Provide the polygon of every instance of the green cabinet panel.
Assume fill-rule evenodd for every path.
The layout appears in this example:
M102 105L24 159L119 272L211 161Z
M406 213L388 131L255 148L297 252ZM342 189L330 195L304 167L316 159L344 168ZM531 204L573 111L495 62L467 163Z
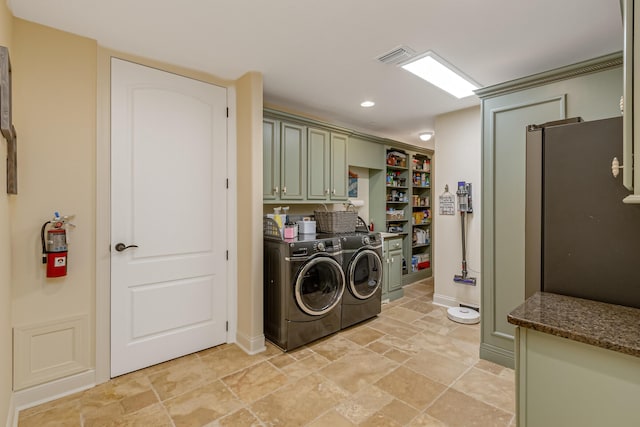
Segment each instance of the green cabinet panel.
M349 140L347 155L348 159L348 165L365 168L382 170L385 166L385 149L384 145L377 142L371 141L361 138L352 136Z
M403 296L402 270L403 248L403 236L384 238L383 249L383 290L382 301L394 300Z
M327 172L329 168L330 148L330 132L324 130L313 128L308 128L307 165L307 180L308 184L307 197L310 200L328 200L330 191L329 176Z
M634 125L640 122L640 106L635 106L635 101L640 100L640 84L636 76L640 67L640 31L636 31L640 17L640 6L636 5L634 0L621 0L624 24L624 94L623 157L620 161L621 165L625 166L622 170L623 184L634 193L624 198L624 203L635 204L640 204L640 171L638 165L640 165L640 126Z
M264 119L263 122L263 200L275 200L279 197L280 183L279 177L280 171L280 151L279 124L276 120Z
M347 200L348 176L347 153L347 147L348 135L335 133L331 132L330 157L330 199L333 201L342 201Z
M517 398L516 407L517 426L524 427L572 426L589 427L614 426L639 426L638 409L638 396L640 396L640 358L525 328L518 327L516 336L517 362L516 366Z
M282 122L280 133L281 134L280 163L281 168L280 173L281 190L280 197L281 200L302 200L305 196L305 177L304 168L306 164L306 127Z

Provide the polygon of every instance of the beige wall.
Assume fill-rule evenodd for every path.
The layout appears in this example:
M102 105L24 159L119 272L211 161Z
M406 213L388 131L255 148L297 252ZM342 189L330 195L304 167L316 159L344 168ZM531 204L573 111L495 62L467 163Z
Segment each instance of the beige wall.
M19 194L14 207L11 232L12 242L12 326L22 328L43 324L54 325L72 316L82 316L81 327L88 331L94 330L95 270L95 164L96 114L96 59L97 45L95 41L18 19L14 19L13 81L14 85L14 120L19 137L18 152L18 171ZM74 222L78 227L69 232L68 274L65 278L47 279L41 259L40 240L40 226L52 217L54 210L66 215L75 214ZM54 368L65 356L66 350L55 346L65 346L67 336L53 332L49 339L51 360L39 360L40 368ZM81 341L81 347L92 366L94 344L93 333L73 336ZM25 363L30 354L18 354L15 363ZM28 382L17 380L14 388L23 388Z
M479 106L437 116L435 124L437 138L435 142L435 175L432 194L434 206L434 276L434 301L445 305L456 306L461 303L480 306L481 228L481 115ZM476 278L476 286L454 283L453 276L461 273L461 238L460 215L456 212L454 216L439 215L439 195L443 193L445 185L449 185L449 192L455 194L458 181L471 182L474 212L467 215L467 262L468 276Z
M6 191L6 171L5 162L7 145L5 139L0 137L0 261L0 425L7 419L12 387L12 362L11 351L12 347L11 338L11 263L10 206L16 196L7 196ZM8 47L10 56L13 55L12 37L13 21L12 13L7 9L6 2L0 2L0 45Z

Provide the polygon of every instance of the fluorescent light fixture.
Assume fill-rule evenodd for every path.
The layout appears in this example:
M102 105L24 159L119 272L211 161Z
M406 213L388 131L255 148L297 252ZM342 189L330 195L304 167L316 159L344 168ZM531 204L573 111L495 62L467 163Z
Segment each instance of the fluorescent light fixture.
M361 106L362 107L366 107L364 108L373 107L375 104L375 102L367 100L368 101L364 101L360 104Z
M423 132L419 134L419 136L420 140L425 141L425 142L430 140L433 137L434 133L433 131L426 131L428 132Z
M431 51L404 65L401 67L434 85L448 92L459 99L472 95L474 90L478 89L479 86L474 83L454 67L448 63Z

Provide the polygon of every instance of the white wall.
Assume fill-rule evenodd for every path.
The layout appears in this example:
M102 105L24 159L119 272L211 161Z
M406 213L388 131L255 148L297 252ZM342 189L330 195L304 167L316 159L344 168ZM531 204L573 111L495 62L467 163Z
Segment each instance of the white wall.
M434 167L435 175L432 193L434 205L433 213L434 217L434 302L450 306L456 306L461 303L480 306L481 227L481 115L479 106L441 115L436 118L435 127L435 154ZM458 181L472 182L473 214L467 214L467 264L468 276L476 278L476 286L454 283L453 276L461 273L461 261L462 257L460 216L458 212L452 216L439 214L439 196L444 193L445 184L449 186L449 192L455 195Z

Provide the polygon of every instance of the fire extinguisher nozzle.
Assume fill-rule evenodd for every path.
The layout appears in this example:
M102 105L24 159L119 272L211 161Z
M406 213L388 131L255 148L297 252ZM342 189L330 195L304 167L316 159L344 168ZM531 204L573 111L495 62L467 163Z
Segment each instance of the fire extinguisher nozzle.
M47 260L47 258L48 257L44 256L42 258L42 263L45 264L46 264Z

